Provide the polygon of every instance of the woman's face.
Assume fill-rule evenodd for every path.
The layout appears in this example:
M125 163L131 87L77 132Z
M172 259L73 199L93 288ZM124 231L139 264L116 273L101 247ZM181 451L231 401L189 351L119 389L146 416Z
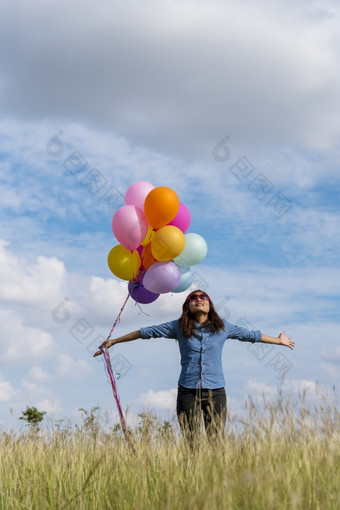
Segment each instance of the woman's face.
M208 297L206 293L200 292L196 292L192 294L191 294L188 299L189 307L190 312L194 314L197 312L202 312L208 314L208 313L210 309L210 302Z

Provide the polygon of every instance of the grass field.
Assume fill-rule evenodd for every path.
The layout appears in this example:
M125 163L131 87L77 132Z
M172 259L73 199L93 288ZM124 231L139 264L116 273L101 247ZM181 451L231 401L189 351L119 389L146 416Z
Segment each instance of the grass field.
M229 422L225 436L209 442L203 434L192 449L180 436L174 424L157 422L153 416L142 415L141 425L132 432L134 449L126 443L117 427L106 431L89 413L83 427L56 427L50 432L33 430L23 434L2 432L0 439L1 458L0 475L0 510L47 509L216 509L302 509L338 510L340 506L340 415L337 405L325 405L309 410L302 405L293 407L288 402L280 401L275 404L265 404L261 411L250 402L247 420Z

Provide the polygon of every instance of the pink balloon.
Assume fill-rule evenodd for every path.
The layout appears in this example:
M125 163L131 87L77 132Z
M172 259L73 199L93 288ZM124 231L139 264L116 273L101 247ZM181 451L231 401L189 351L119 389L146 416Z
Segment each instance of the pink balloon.
M150 291L158 294L170 292L178 286L181 276L181 274L178 266L172 262L167 261L165 262L157 262L150 266L144 275L143 284L145 288Z
M144 181L140 181L131 185L128 189L125 196L125 201L126 205L133 205L140 208L140 209L144 210L144 205L145 199L148 194L155 187L148 182Z
M181 230L184 234L187 231L190 225L191 221L191 215L189 210L185 204L181 203L180 203L178 212L174 219L167 225L170 225L175 226Z
M117 210L112 219L112 229L115 236L119 243L129 250L132 251L137 249L146 236L148 229L148 224L144 212L140 209L132 205L126 205Z

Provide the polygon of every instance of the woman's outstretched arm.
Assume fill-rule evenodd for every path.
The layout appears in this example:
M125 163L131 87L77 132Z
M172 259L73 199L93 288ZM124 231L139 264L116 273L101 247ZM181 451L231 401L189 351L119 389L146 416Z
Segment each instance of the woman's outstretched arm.
M126 342L138 339L142 336L140 330L136 330L138 331L131 332L127 334L117 338L113 339L109 339L105 340L101 346L100 346L98 351L94 353L93 357L103 354L102 353L101 347L106 347L107 349L114 345L118 343Z
M273 337L263 334L262 334L261 338L261 342L266 343L281 345L288 347L291 349L293 349L295 345L295 342L290 339L291 338L286 335L286 331L280 333L278 337Z

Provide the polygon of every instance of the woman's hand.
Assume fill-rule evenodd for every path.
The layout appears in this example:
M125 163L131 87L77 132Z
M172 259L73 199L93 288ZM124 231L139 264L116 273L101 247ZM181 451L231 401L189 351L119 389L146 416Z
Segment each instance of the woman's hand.
M112 345L116 344L115 343L114 339L106 339L100 347L99 345L99 350L93 354L93 357L95 357L102 354L102 352L101 348L104 348L109 349Z
M141 334L140 330L138 330L129 333L125 335L118 337L114 339L106 339L101 346L100 346L98 351L94 353L93 357L97 356L102 354L101 348L109 348L113 345L123 342L125 342L135 340L140 338Z
M288 346L292 351L295 345L295 342L293 341L286 335L286 331L285 331L281 333L280 334L278 337L280 344L280 345Z
M262 333L261 337L261 341L265 343L280 345L282 345L288 347L289 347L292 351L295 345L295 342L290 339L291 338L286 335L286 331L284 331L277 337L272 337Z

